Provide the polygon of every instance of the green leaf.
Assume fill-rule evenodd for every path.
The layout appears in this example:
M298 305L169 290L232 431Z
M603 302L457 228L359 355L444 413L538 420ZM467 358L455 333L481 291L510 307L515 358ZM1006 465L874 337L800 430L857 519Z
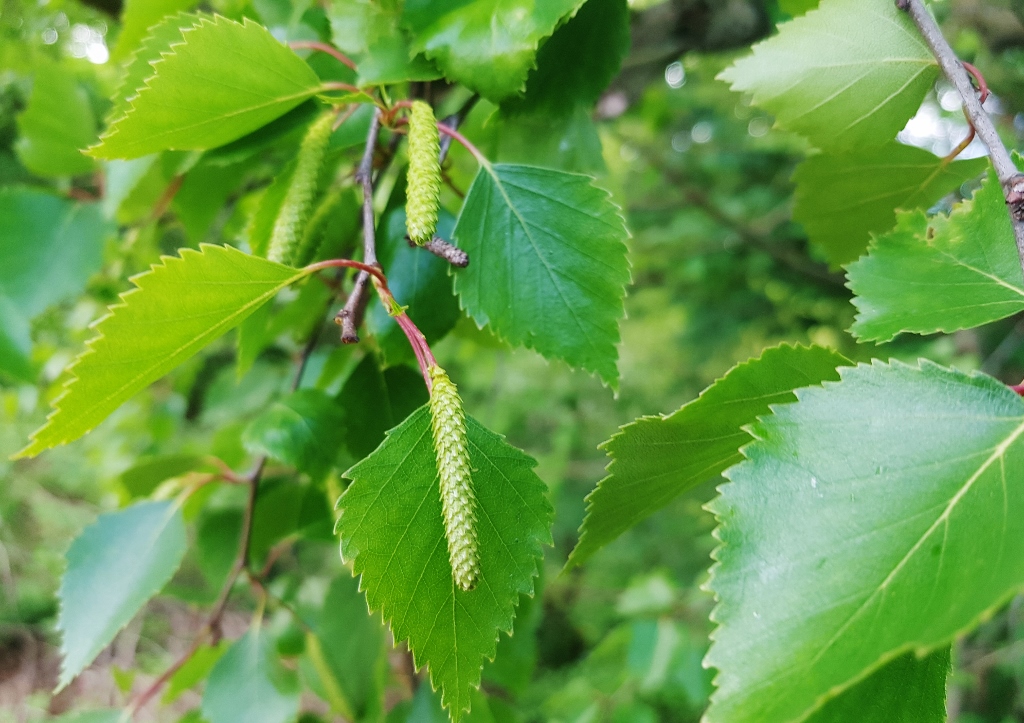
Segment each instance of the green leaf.
M97 166L94 160L84 155L81 151L96 141L96 120L87 96L70 72L51 60L37 64L28 106L17 118L19 136L14 148L22 164L36 175L47 177L77 175L91 172Z
M118 480L130 500L150 496L162 482L202 468L207 464L201 455L179 453L139 458L133 466L122 472Z
M32 318L54 303L76 296L84 287L87 279L101 267L103 244L112 227L103 218L97 205L71 202L46 193L25 188L10 187L0 190L0 296L4 296L26 317Z
M557 29L537 52L536 67L529 72L524 97L511 99L502 105L503 113L540 112L550 120L552 116L572 115L580 106L589 111L618 72L630 48L630 15L627 0L587 0L573 18Z
M167 705L173 702L183 693L207 678L216 663L228 649L229 645L227 641L221 640L216 646L202 645L187 662L172 675L168 682L167 687L162 697L162 704Z
M35 382L35 373L31 360L31 332L29 319L8 299L0 294L0 356L0 371L18 381Z
M122 295L122 303L110 308L111 313L95 324L97 335L87 343L88 347L68 369L73 373L46 424L32 435L32 442L16 456L34 456L43 450L75 440L97 425L126 400L181 363L240 322L287 285L303 277L306 273L239 252L235 248L205 245L198 251L183 249L180 257L165 257L149 271L132 278L137 288Z
M90 664L153 595L160 591L178 568L186 550L185 529L180 507L172 501L139 503L119 511L102 515L76 538L67 552L67 568L62 579L59 595L61 606L57 625L63 636L62 647L63 657L58 688L63 688Z
M116 709L101 709L99 710L76 711L54 718L50 719L49 723L119 723L123 711Z
M202 715L210 723L288 723L296 717L299 708L300 686L296 673L282 665L275 651L273 642L265 631L256 626L234 643L218 660L208 678L202 701Z
M667 505L674 497L716 476L743 458L738 449L752 439L743 428L771 410L771 405L793 402L795 389L839 377L836 368L849 362L842 355L821 347L796 347L784 345L768 349L759 357L737 365L694 400L670 415L643 417L622 427L611 439L601 445L611 459L607 475L587 498L587 513L580 529L580 538L567 563L567 567L577 565L643 519Z
M420 406L428 401L428 395L422 375L404 366L395 367L382 371L378 360L372 354L366 356L349 376L337 397L344 410L346 446L354 458L361 459L369 455L385 440L385 432L398 424Z
M153 66L155 72L130 102L131 109L121 118L115 119L90 153L99 158L132 158L167 149L200 150L222 145L248 134L287 112L318 92L321 83L312 69L260 25L248 19L242 24L217 16L213 20L201 16L196 26L182 29L182 42L171 46Z
M947 194L958 189L963 183L979 176L988 168L988 160L984 158L947 163L930 152L897 143L891 143L881 148L857 150L845 153L825 153L812 156L798 166L794 176L796 184L793 219L802 223L812 242L820 248L829 262L835 265L851 262L865 252L871 235L889 231L896 223L896 210L927 209Z
M552 116L542 111L528 113L500 114L488 119L481 133L473 138L475 143L483 136L481 146L489 158L502 162L537 166L575 173L598 175L606 172L601 141L591 110L580 106L570 115Z
M334 43L357 63L359 86L384 85L415 81L433 80L442 76L435 65L424 57L411 52L410 39L405 31L399 27L401 6L397 3L383 3L366 0L349 0L348 2L332 3L328 11Z
M307 472L314 477L321 475L333 464L343 439L345 421L340 405L324 392L314 389L303 389L273 404L249 424L243 435L243 443L248 451L257 455L266 455Z
M137 52L138 47L145 42L145 37L152 33L152 27L168 16L189 9L198 4L198 0L126 0L121 17L121 29L112 53L112 58L116 61Z
M534 66L539 42L551 34L562 19L575 13L584 0L549 0L540 4L523 0L466 0L456 3L438 3L431 0L408 0L405 4L403 22L414 34L413 51L421 52L434 61L448 79L465 85L490 100L500 101L522 90L530 70Z
M779 6L782 11L794 17L805 13L810 10L818 7L820 0L779 0Z
M359 592L357 582L346 574L333 579L323 604L312 647L307 644L307 652L314 661L314 666L323 686L334 694L328 693L328 700L338 699L333 705L337 712L353 720L373 719L382 709L384 685L386 675L385 630L377 618L368 614L364 598Z
M716 693L706 714L707 723L797 720L887 662L911 650L919 654L942 647L986 618L1024 586L1024 402L1015 392L988 376L951 371L922 360L920 368L879 362L841 370L842 381L798 391L798 403L777 408L750 429L756 441L742 450L747 460L725 473L730 480L709 507L719 520L717 549L709 587L719 602L711 618L718 624L705 664L718 669Z
M545 497L545 486L532 471L535 462L469 417L467 421L471 464L479 511L480 583L468 593L454 584L444 535L438 479L428 408L422 407L390 433L378 450L346 473L353 482L338 501L342 512L338 525L344 559L352 561L371 610L381 610L397 641L408 640L417 666L428 665L433 687L441 690L443 702L456 722L470 705L470 690L479 686L483 661L494 657L499 632L510 632L519 594L532 594L542 546L550 543L551 508Z
M457 244L469 254L470 266L455 273L455 287L463 307L480 326L488 325L509 343L527 346L550 358L558 358L599 375L608 384L616 386L620 318L624 316L623 297L630 277L625 242L628 235L618 211L607 192L594 186L590 177L534 167L483 163L467 195L454 232Z
M397 301L407 307L407 314L417 325L430 344L442 338L453 328L461 315L457 299L452 292L452 283L449 277L450 264L419 247L412 247L405 239L404 182L396 186L389 203L389 208L379 224L377 244L378 260L387 274L389 286ZM398 325L381 304L374 303L366 311L366 325L376 339L386 363L390 365L406 362L415 363L415 357L408 340ZM451 238L455 220L443 207L439 213L437 232L442 238Z
M882 145L894 138L918 109L927 91L931 88L939 73L935 60L907 14L886 0L823 0L819 8L785 24L777 35L754 46L752 54L738 61L720 75L735 91L752 93L754 104L775 115L779 127L802 134L821 149L847 149Z
M888 341L901 332L927 334L939 331L948 332L981 325L1013 314L1024 309L1024 281L1002 188L991 170L982 187L971 200L958 205L949 216L926 217L922 212L901 215L896 229L872 242L868 255L848 267L849 286L856 295L853 301L859 312L851 332L861 340Z
M950 666L950 649L945 648L920 659L911 651L891 661L825 704L808 719L807 723L926 723L946 723L946 681Z
M252 170L252 164L242 163L228 165L200 162L187 173L172 201L172 207L192 242L196 244L206 240L210 227L222 212L228 199Z

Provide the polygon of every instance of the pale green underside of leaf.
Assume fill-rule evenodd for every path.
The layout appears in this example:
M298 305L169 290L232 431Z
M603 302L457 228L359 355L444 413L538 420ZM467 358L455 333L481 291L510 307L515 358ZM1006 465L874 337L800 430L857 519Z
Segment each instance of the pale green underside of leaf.
M848 267L848 285L856 295L853 302L859 311L851 332L861 340L888 341L901 332L926 334L971 328L1009 316L1024 309L1024 283L1013 232L1001 186L991 170L982 187L971 200L958 205L949 216L926 217L922 212L901 215L896 229L874 240L867 255Z
M241 24L216 15L213 19L201 17L197 25L182 30L182 41L173 45L151 64L154 72L138 91L125 115L113 122L90 153L99 158L132 158L163 150L201 150L215 147L237 139L277 118L318 92L321 83L310 67L260 25L248 19Z
M87 173L95 168L96 162L80 152L96 140L96 121L87 96L77 83L71 71L53 62L39 62L33 81L33 87L28 106L17 118L19 136L15 148L20 161L37 176L63 176Z
M122 294L122 303L110 308L111 313L94 324L98 335L87 343L88 347L68 369L73 373L46 424L32 435L32 442L16 456L33 456L46 449L75 440L100 423L123 402L198 352L201 348L241 322L283 288L307 274L242 252L231 247L204 245L199 250L183 249L180 257L163 257L162 263L131 279L138 288Z
M865 252L872 234L880 234L892 229L896 221L895 210L927 209L944 196L985 172L989 162L984 158L948 163L928 151L896 143L892 143L877 149L865 149L842 153L825 153L812 156L799 165L794 175L795 184L793 219L802 223L810 239L833 265L845 264L855 260Z
M751 93L754 104L774 114L779 127L805 135L816 146L823 149L844 149L882 145L890 141L914 114L938 75L937 63L910 19L889 0L822 0L819 8L781 26L777 35L754 46L752 54L737 61L719 76L737 91Z
M301 692L299 681L295 671L284 667L278 657L271 636L259 626L250 629L221 656L212 669L203 695L202 706L203 718L211 723L287 723L294 720L298 712Z
M455 289L462 305L480 326L488 325L510 343L530 347L549 358L556 358L599 375L608 385L617 385L619 322L623 318L625 287L630 278L625 241L628 235L618 209L604 190L594 187L590 177L535 167L505 164L483 165L469 190L453 234L458 245L473 259L469 267L455 272Z
M466 593L454 583L445 540L438 479L428 409L423 406L392 431L376 451L345 474L354 481L338 502L343 513L338 524L343 558L352 561L371 610L380 610L392 629L396 641L408 640L417 667L428 665L432 687L441 690L443 702L456 722L470 705L471 690L479 686L483 661L494 657L499 632L511 633L515 606L520 594L532 595L543 544L550 544L551 510L543 483L532 470L536 462L469 417L467 424L473 483L478 502L478 529L481 577L476 589Z
M580 538L567 563L567 567L582 563L600 548L646 517L662 508L678 495L719 474L742 459L738 449L752 438L741 427L755 421L758 416L769 412L769 405L794 401L793 389L839 378L836 367L850 363L841 355L820 347L795 347L784 345L766 350L760 357L736 366L694 400L671 415L640 418L625 426L602 446L609 456L608 474L587 498L587 513L580 530Z
M159 592L178 568L186 550L185 528L180 509L172 501L140 503L119 511L102 515L76 538L67 552L67 566L59 590L60 608L58 627L62 632L63 659L58 687L63 688L91 663L152 596Z
M405 4L404 21L413 34L413 51L421 52L434 61L447 78L467 86L492 101L500 101L522 90L530 70L534 66L538 44L552 33L563 18L576 12L584 0L548 0L541 2L522 0L468 0L455 4L437 3L430 0L411 0Z
M852 684L905 652L936 650L989 615L1024 584L1024 400L990 376L966 374L921 361L921 367L877 362L841 370L842 381L798 391L798 403L778 408L750 430L757 440L742 450L747 460L725 473L730 480L709 507L719 520L717 549L709 587L719 601L711 617L718 625L705 663L719 670L707 723L756 723L800 720Z

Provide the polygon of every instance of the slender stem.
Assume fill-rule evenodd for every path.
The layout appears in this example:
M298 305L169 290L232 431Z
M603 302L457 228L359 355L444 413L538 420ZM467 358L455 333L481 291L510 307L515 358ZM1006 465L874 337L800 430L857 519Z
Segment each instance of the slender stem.
M456 130L442 123L438 123L438 128L441 134L445 135L457 141L471 153L481 165L487 165L487 161L484 155L464 136Z
M157 678L130 703L121 717L122 722L129 720L151 700L173 676L179 670L196 654L206 640L210 631L208 625L204 625L186 652L180 656Z
M1013 227L1020 263L1024 270L1024 176L1017 169L1008 151L1002 142L990 117L984 109L968 73L943 35L937 23L925 6L923 0L897 0L897 6L908 12L939 64L944 74L960 94L968 117L978 135L988 148L990 158L1003 188Z
M351 69L356 70L356 64L353 60L336 48L326 43L315 41L293 41L289 43L289 47L293 49L308 49L326 53Z
M456 130L460 127L480 99L479 94L474 94L467 100L457 112L447 117L441 121L441 125L445 126L451 129ZM451 145L452 137L445 135L440 142L439 163L443 164L447 157Z

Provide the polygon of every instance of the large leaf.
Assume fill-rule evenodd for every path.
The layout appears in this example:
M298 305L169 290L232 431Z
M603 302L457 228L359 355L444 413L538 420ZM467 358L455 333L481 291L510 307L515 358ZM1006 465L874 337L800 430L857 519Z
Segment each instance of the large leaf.
M95 161L84 155L81 151L96 141L96 120L87 96L70 72L51 60L37 63L29 104L17 119L19 136L15 146L19 159L34 174L42 176L62 176L88 173L95 168Z
M272 640L265 631L257 627L251 629L222 655L210 672L202 702L202 717L211 723L287 723L295 719L299 707L300 685L295 672L284 667L277 656Z
M435 62L447 78L467 86L490 100L499 101L520 91L535 61L538 43L553 32L562 18L575 12L583 4L583 0L549 0L540 3L527 0L466 0L456 3L438 3L431 0L407 0L402 20L414 34L413 51L424 53Z
M587 514L580 529L580 539L567 562L568 566L582 563L596 551L647 516L662 508L678 495L719 474L742 459L738 449L752 438L742 428L770 410L770 405L794 401L794 389L839 378L836 368L849 362L838 353L819 347L795 347L784 345L766 350L761 357L736 366L694 400L669 416L643 417L623 427L602 446L609 456L608 474L587 498Z
M868 255L848 267L849 285L856 295L853 301L859 312L851 332L863 340L886 341L903 331L925 334L941 331L948 332L981 325L1013 314L1024 309L1024 279L1002 190L995 173L991 172L973 199L956 207L949 217L939 216L928 218L921 212L902 215L895 230L872 241Z
M803 134L821 149L879 146L889 142L917 110L939 73L936 61L906 13L887 0L822 0L821 7L783 25L777 35L754 46L753 54L741 59L720 75L737 91L752 93L754 103L775 115L778 126Z
M61 604L58 626L63 636L62 648L63 658L58 687L63 688L93 661L152 596L166 584L177 569L186 551L185 527L179 506L172 501L140 502L120 511L102 515L73 542L67 553L67 568L62 580L59 595Z
M709 507L719 519L717 559L709 585L719 601L712 618L718 625L705 663L718 669L717 690L706 715L708 723L797 721L862 677L905 652L936 650L986 617L1024 585L1024 401L1012 390L984 374L969 375L922 361L921 368L878 362L842 370L842 381L798 391L798 403L781 407L750 429L757 441L742 450L748 459L725 474L731 481Z
M825 704L808 719L808 723L946 723L946 681L950 666L950 648L944 648L923 658L919 658L911 651L891 661Z
M562 359L572 365L598 374L607 384L616 385L620 318L624 316L623 297L630 277L625 242L628 235L618 210L605 191L594 186L588 176L526 166L483 163L467 195L454 232L458 245L469 254L470 266L456 272L455 288L463 306L481 326L489 324L496 333L512 343L534 348L546 357Z
M43 192L17 187L0 189L0 296L4 296L27 317L34 317L52 304L75 296L83 289L88 278L100 268L104 241L111 227L102 217L98 205L71 202Z
M542 546L550 543L551 509L545 497L545 487L532 470L534 461L470 418L468 422L469 451L478 506L481 577L478 586L468 593L455 585L445 540L437 471L428 408L422 407L389 433L384 443L370 456L346 473L353 481L338 503L343 513L338 524L343 557L351 561L372 610L381 610L397 641L408 640L417 666L428 665L433 686L441 690L442 700L456 721L469 706L471 690L479 686L483 661L494 657L499 632L511 632L515 605L520 594L532 594Z
M619 69L630 48L630 15L627 0L587 0L572 19L559 28L543 45L537 54L536 68L530 71L522 99L514 98L502 106L505 112L539 112L550 119L551 115L570 115L579 107L590 109L598 100ZM588 62L580 62L580 58L587 58Z
M113 122L90 152L98 158L132 158L167 149L191 150L211 148L237 139L277 118L318 92L321 84L314 71L259 24L247 19L241 24L216 15L214 19L199 17L196 25L181 29L182 42L170 46L152 66L155 72L129 103L130 107L126 114Z
M981 175L989 165L986 158L949 163L927 151L892 142L882 148L857 150L846 153L825 153L812 156L798 166L794 176L796 184L793 218L803 224L812 242L822 250L830 263L838 265L853 261L865 252L872 234L880 234L890 230L896 223L895 210L926 209L965 182Z
M88 347L69 368L73 375L45 425L32 435L32 441L18 456L33 456L48 448L75 440L93 428L127 399L199 351L204 346L232 328L287 285L303 277L305 273L225 247L203 245L199 251L183 249L180 257L165 257L149 271L132 278L137 288L122 295L122 303L110 308L111 313L96 323L97 336L88 342Z

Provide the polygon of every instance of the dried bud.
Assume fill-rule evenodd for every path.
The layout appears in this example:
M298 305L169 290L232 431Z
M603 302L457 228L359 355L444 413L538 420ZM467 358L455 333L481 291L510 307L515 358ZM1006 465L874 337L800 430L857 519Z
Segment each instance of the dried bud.
M421 101L413 101L409 120L408 146L409 164L407 179L406 225L409 238L417 244L422 245L430 241L436 230L438 216L441 175L439 160L439 135L432 107Z
M432 385L430 400L434 446L440 481L440 493L446 538L454 580L463 591L470 591L475 587L480 574L477 532L476 500L471 477L465 418L461 400L456 387L443 369L435 365L430 370Z
M325 113L310 126L300 146L291 182L275 221L268 247L267 258L278 263L290 264L294 262L314 200L325 153L335 118L334 113Z

